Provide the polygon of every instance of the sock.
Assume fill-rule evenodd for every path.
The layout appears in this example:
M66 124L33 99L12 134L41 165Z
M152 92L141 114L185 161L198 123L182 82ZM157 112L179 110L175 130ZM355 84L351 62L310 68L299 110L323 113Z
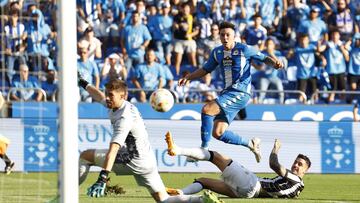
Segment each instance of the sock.
M202 148L185 148L177 147L177 155L182 155L193 158L199 160L205 161L209 161L211 157L211 153L206 149Z
M79 161L79 185L81 185L85 180L89 172L90 166L91 166L89 161L88 161L84 159L80 158Z
M11 161L6 154L2 154L4 155L0 155L0 159L1 157L4 161L6 165L7 166L11 164Z
M203 185L199 182L198 181L194 181L193 183L182 189L181 189L184 195L188 195L195 194L199 192L203 189Z
M201 116L201 138L202 142L201 147L206 148L207 148L209 143L212 136L213 122L214 116L211 116L204 113L202 113Z
M160 202L163 203L202 203L203 201L201 196L189 195L179 195L175 196L170 196L166 199Z
M222 136L218 139L226 143L237 145L241 145L247 147L249 147L249 140L243 137L242 137L236 133L227 130L221 135Z

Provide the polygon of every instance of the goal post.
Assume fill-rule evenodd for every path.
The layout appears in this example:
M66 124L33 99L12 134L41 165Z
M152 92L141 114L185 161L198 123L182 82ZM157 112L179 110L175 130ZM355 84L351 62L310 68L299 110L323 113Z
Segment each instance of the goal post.
M77 75L77 64L76 13L76 1L63 0L59 0L57 13L58 19L58 39L57 43L59 47L58 57L59 67L59 149L59 186L60 202L63 203L68 202L75 203L79 202L78 169L78 100L74 98L78 98Z

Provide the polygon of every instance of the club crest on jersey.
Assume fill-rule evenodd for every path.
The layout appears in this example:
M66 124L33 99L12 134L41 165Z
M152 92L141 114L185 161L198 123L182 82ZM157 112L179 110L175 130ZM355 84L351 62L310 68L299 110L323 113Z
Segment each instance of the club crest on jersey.
M236 49L233 53L233 55L239 55L239 51L237 50Z
M224 67L232 67L233 65L233 61L231 57L227 56L228 57L225 57L222 61Z

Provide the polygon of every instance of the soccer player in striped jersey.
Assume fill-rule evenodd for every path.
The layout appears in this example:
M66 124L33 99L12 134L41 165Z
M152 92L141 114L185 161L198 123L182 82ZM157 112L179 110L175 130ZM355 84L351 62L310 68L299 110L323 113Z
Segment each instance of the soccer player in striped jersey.
M258 197L277 198L294 198L298 196L304 188L304 183L302 179L305 174L311 165L309 158L305 155L299 154L292 165L290 170L287 169L278 162L278 152L281 146L280 141L276 139L269 160L270 167L278 176L271 179L258 177L252 172L230 158L214 151L210 151L203 148L184 148L177 146L174 142L170 133L168 132L165 139L168 145L168 153L170 156L181 155L191 157L198 160L209 161L218 167L221 171L222 180L207 178L198 178L193 183L182 189L169 189L167 190L169 194L181 194L188 195L195 194L203 189L208 189L221 194L234 198L254 198Z
M185 195L169 196L166 191L165 187L158 172L155 155L151 147L143 120L137 108L132 104L126 100L128 92L126 83L121 80L111 80L105 86L105 95L100 91L79 76L79 86L83 87L90 95L94 100L99 102L106 106L109 110L109 116L113 130L112 138L109 145L109 149L93 149L87 150L81 153L79 163L79 183L81 184L85 179L88 173L90 166L98 166L102 168L97 181L92 186L88 188L87 195L91 197L101 197L105 195L105 191L106 185L110 171L114 171L118 175L128 175L133 174L138 184L146 187L156 202L167 203L179 203L184 202L188 203L219 202L216 196L209 192L204 193L204 196L192 195Z
M266 56L255 48L235 41L235 27L232 23L224 22L219 25L220 31L220 38L222 45L213 49L207 61L203 67L179 79L178 83L179 87L185 85L188 81L200 78L219 67L222 73L223 78L224 88L217 99L209 102L203 106L201 117L201 138L202 142L201 147L208 148L209 143L211 136L226 143L245 146L249 148L255 155L257 161L259 162L261 157L259 146L260 140L257 138L249 140L232 131L226 130L234 118L240 110L246 107L251 97L251 78L250 69L252 60L257 60L262 62L277 69L283 68L283 64L277 59L270 56Z

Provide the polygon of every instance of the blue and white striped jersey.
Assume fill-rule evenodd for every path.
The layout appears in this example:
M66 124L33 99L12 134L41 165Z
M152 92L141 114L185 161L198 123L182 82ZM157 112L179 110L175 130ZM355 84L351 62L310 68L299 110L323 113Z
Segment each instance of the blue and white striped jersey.
M251 46L237 42L234 47L231 51L225 51L223 45L217 47L213 49L209 58L207 62L204 64L203 69L208 72L212 72L214 70L219 66L223 79L224 89L231 88L243 92L250 94L251 86L251 73L250 75L251 60L254 59L264 61L266 56L255 48Z

